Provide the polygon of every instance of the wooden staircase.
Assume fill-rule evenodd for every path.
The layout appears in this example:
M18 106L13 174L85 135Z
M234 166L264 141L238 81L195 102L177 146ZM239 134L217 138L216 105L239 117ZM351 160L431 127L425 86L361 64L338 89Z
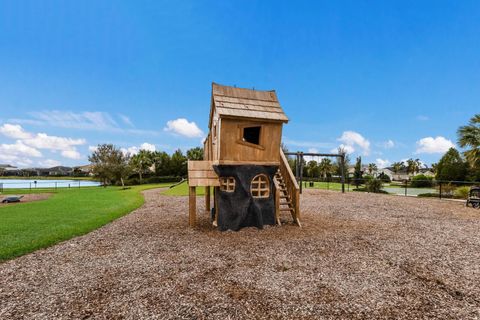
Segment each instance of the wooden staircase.
M280 151L281 159L280 166L275 175L274 180L276 191L275 199L276 213L276 218L277 224L281 225L280 216L285 212L289 212L291 215L294 223L301 226L300 220L299 199L299 187L288 163L288 161L282 151Z

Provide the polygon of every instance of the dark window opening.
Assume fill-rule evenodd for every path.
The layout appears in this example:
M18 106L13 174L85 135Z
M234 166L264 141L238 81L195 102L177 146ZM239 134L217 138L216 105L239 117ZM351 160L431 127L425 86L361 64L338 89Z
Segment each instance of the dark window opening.
M261 126L258 126L254 127L247 127L243 129L243 141L258 145L260 144L260 136Z

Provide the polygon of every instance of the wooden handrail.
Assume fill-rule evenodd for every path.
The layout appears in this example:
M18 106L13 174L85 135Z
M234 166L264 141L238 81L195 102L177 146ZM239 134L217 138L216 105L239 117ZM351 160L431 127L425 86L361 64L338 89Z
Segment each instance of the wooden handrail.
M280 148L280 156L281 160L279 169L284 179L285 185L286 188L292 202L293 208L294 206L295 212L293 218L298 225L300 225L300 189L298 184L288 162L288 160L282 150Z

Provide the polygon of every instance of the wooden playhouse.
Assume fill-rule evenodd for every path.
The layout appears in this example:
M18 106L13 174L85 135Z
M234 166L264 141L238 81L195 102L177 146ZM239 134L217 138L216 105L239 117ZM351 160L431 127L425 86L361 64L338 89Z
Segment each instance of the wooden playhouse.
M279 103L275 91L263 91L224 86L213 83L212 89L208 136L204 143L204 161L188 161L189 205L189 225L194 226L196 222L196 186L205 186L206 211L211 213L213 225L222 230L238 230L243 227L254 226L261 228L266 225L280 224L280 218L283 212L290 214L294 222L300 225L299 195L299 187L281 147L282 127L288 120ZM211 209L211 187L213 187L213 209Z

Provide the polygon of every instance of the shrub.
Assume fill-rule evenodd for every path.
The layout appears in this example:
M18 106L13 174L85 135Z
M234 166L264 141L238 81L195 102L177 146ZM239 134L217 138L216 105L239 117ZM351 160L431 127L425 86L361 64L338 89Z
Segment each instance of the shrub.
M456 198L463 199L467 199L469 194L470 188L471 187L465 186L461 187L458 187L458 188L454 190L454 197Z
M369 179L366 183L366 189L368 192L379 193L381 190L383 186L383 182L380 179L372 178L373 179Z
M435 193L421 193L423 194L418 194L417 197L434 197L438 198L439 196L439 194Z
M421 174L414 176L411 181L411 187L417 188L432 187L433 185L432 177L429 177L422 174Z
M378 180L379 178L382 182L386 183L390 183L391 181L390 177L384 173L383 172L378 176Z

